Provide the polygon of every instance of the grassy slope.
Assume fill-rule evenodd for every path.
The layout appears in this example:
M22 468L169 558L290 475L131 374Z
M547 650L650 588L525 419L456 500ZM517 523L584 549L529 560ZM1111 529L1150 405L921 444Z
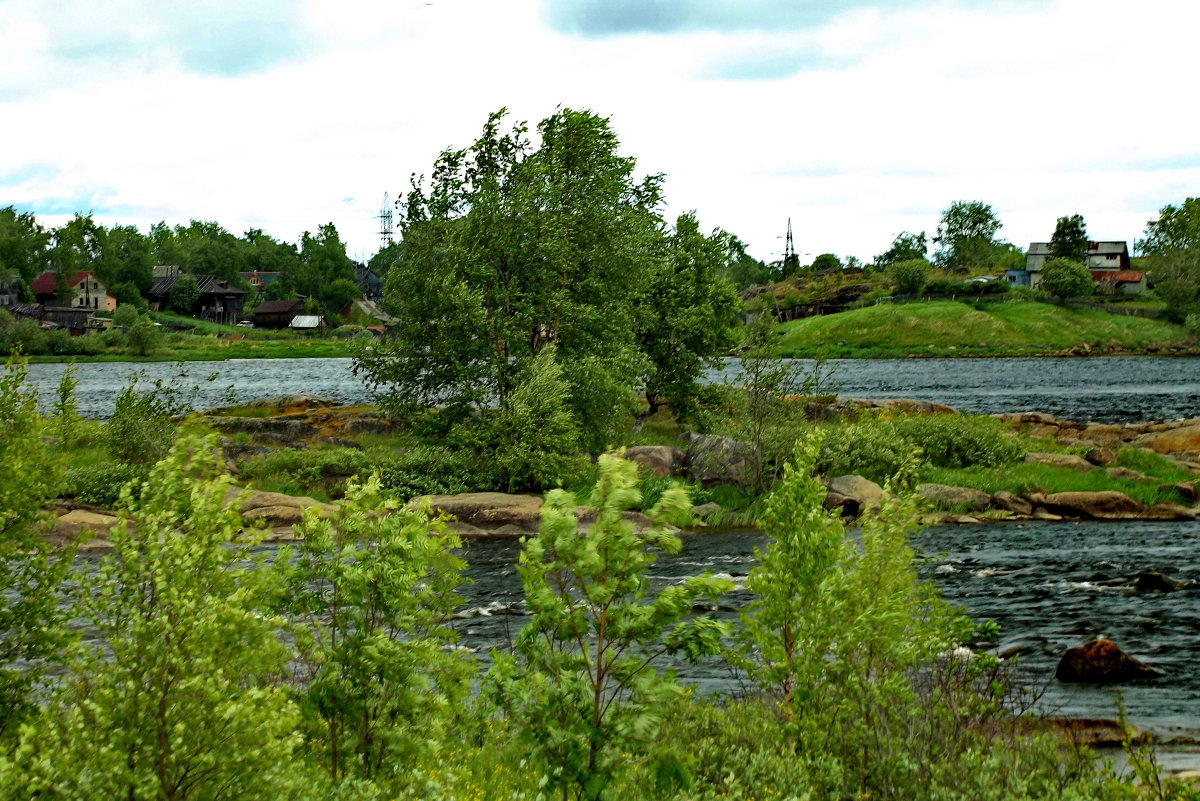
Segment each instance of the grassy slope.
M910 355L992 354L999 355L1045 354L1065 350L1083 342L1097 347L1115 344L1124 351L1139 351L1149 346L1185 343L1187 336L1183 328L1163 321L1112 315L1100 311L1064 308L1038 303L1017 301L976 306L948 300L896 305L884 304L834 315L792 321L781 326L780 356L797 357L824 355L834 357L902 357Z

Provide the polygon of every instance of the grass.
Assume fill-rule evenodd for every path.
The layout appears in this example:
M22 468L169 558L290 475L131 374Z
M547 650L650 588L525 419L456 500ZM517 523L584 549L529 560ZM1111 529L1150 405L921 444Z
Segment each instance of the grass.
M999 470L979 467L957 468L926 468L921 475L923 482L969 487L991 494L1003 490L1018 495L1032 493L1120 491L1146 506L1169 501L1176 503L1182 501L1174 491L1151 482L1121 480L1110 477L1101 468L1083 473L1069 469L1034 463L1016 463Z
M1187 344L1189 336L1182 326L1158 320L1111 315L1095 310L1066 308L1026 301L966 303L944 300L898 305L884 304L828 316L799 319L781 326L778 352L782 357L888 357L967 355L1044 355L1063 351L1081 343L1123 351L1144 351L1150 348Z

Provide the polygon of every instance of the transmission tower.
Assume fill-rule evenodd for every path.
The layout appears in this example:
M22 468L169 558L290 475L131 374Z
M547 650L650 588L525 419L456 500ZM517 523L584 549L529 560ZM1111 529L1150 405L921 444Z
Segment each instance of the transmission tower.
M789 216L787 226L786 241L782 267L783 276L787 277L796 274L799 270L799 258L796 252L794 245L792 222Z
M381 249L393 244L394 238L393 212L388 193L385 192L380 213L378 217L380 220Z

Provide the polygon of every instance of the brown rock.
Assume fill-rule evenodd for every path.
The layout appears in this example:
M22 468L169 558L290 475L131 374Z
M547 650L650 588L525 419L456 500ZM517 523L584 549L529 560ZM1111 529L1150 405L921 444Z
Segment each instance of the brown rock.
M1097 492L1065 492L1046 495L1042 503L1049 512L1070 516L1100 519L1131 519L1139 517L1145 509L1141 504L1123 493L1114 491L1099 491Z
M1094 465L1101 466L1112 464L1117 459L1112 451L1108 447L1096 445L1088 449L1084 456L1085 460Z
M81 509L74 509L58 517L47 535L52 541L62 543L98 539L106 541L112 528L118 523L118 517Z
M1138 471L1122 466L1115 467L1108 467L1105 471L1109 477L1120 480L1137 481L1143 481L1154 480Z
M1002 490L995 493L991 498L991 504L994 508L1026 516L1032 514L1033 509L1031 504L1026 500L1007 491Z
M243 520L248 523L271 529L289 527L301 522L303 515L303 507L288 505L269 505L248 509L242 512Z
M1173 503L1159 503L1148 508L1140 515L1140 519L1175 521L1193 520L1200 516L1200 510Z
M1141 447L1148 447L1159 453L1200 452L1200 424L1192 424L1167 429L1146 434L1133 441L1133 445Z
M841 509L843 516L858 517L862 512L872 509L877 509L882 498L882 488L868 479L855 475L848 475L828 479L824 482L827 490L827 494L823 504L826 509Z
M494 492L481 492L452 495L442 495L422 496L413 500L414 504L428 503L432 511L441 512L485 531L497 529L506 525L512 525L529 532L538 530L542 497L527 495L518 495Z
M1102 638L1078 647L1068 649L1061 658L1056 669L1056 678L1063 682L1116 683L1139 679L1154 678L1161 674L1124 652L1112 641Z
M684 452L678 448L671 446L660 445L656 446L638 446L627 448L623 457L648 469L652 475L663 477L674 477L679 475L684 463Z
M1072 744L1085 747L1119 746L1124 742L1125 732L1119 721L1107 719L1061 718L1054 719L1044 719L1043 723L1062 734ZM1130 737L1133 743L1146 742L1147 735L1134 727L1130 726Z
M1025 453L1025 462L1043 464L1070 469L1080 472L1089 472L1094 466L1083 458L1079 456L1071 454L1047 453Z
M1140 592L1171 592L1184 588L1184 583L1172 579L1158 572L1151 571L1139 574L1133 582L1134 589Z
M1107 424L1089 423L1078 435L1080 439L1090 442L1096 445L1110 448L1117 447L1127 438L1128 432L1121 426Z
M979 511L987 508L991 502L991 496L976 489L931 483L919 485L918 494L942 508L964 508Z

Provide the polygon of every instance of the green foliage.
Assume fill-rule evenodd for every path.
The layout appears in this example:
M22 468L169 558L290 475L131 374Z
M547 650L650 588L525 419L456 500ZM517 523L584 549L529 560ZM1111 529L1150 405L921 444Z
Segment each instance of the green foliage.
M1056 297L1063 298L1082 297L1093 294L1094 286L1090 273L1083 263L1061 258L1047 260L1042 271L1042 288Z
M167 380L156 379L148 390L139 393L137 384L146 377L144 373L136 373L118 395L106 429L107 448L110 454L125 462L154 462L164 457L173 442L176 426L172 419L192 411L191 400L198 390L198 386L187 387L184 382L189 376L182 366L177 375ZM212 382L218 374L213 373L205 379Z
M167 307L171 310L184 315L190 315L194 306L199 302L200 292L195 276L189 273L184 273L177 278L168 291Z
M647 598L646 573L655 560L653 548L675 553L682 546L678 538L661 527L638 532L620 513L638 501L636 465L609 454L600 457L600 477L590 501L597 518L584 533L575 514L575 497L558 489L548 494L538 537L525 542L519 566L531 619L515 640L513 654L497 654L487 684L489 695L502 708L543 771L545 790L583 799L601 798L625 761L625 754L642 750L654 739L668 705L684 692L673 678L651 667L656 657L678 651L693 659L719 650L724 627L710 618L691 616L693 604L699 597L714 598L730 588L730 583L705 576L693 577L663 590L655 599ZM690 515L690 501L680 489L666 492L649 515L661 522Z
M896 294L909 295L919 294L930 276L931 266L928 261L921 259L913 259L894 263L888 269L889 276L896 286Z
M648 409L639 417L643 421L666 404L681 423L694 417L702 392L700 381L705 368L715 366L719 357L729 352L735 343L736 314L742 304L732 286L718 272L729 248L725 233L718 231L707 237L701 234L694 214L683 214L677 220L674 231L667 244L669 257L648 267L653 270L640 305L639 345L651 365L642 387Z
M61 448L69 450L75 447L84 435L83 422L78 413L75 392L78 382L75 376L75 367L73 363L66 366L61 377L53 407L51 429L52 433L57 439Z
M83 651L40 718L24 729L7 781L9 795L18 787L22 797L73 799L114 798L258 798L298 796L308 783L291 756L296 744L297 709L275 682L288 656L278 637L279 621L264 613L277 575L249 553L255 538L243 532L238 509L223 504L229 477L218 477L217 437L192 432L182 436L164 460L154 466L138 500L126 494L121 522L112 532L113 555L103 558L95 572L84 576L75 612L97 630L105 643Z
M1001 225L990 205L977 201L955 201L943 212L934 241L938 246L935 256L935 263L940 267L955 270L965 270L974 265L986 263L995 246L995 235Z
M897 474L906 480L914 477L913 471L921 453L920 448L904 438L894 426L873 421L865 421L830 427L825 433L815 465L820 473L833 477L851 474L859 475L881 484Z
M74 465L66 469L63 484L63 494L79 501L111 509L116 508L127 485L132 485L131 490L135 496L140 490L140 485L148 476L148 467L144 464L134 464L106 461L98 464L94 463Z
M825 271L836 271L842 269L842 262L835 254L829 253L822 253L814 259L810 268L813 273L817 273Z
M140 319L141 314L138 308L131 304L121 304L112 312L111 317L113 324L127 328L132 328L136 322Z
M1050 243L1050 254L1052 258L1060 258L1082 263L1086 258L1088 243L1088 237L1083 215L1075 214L1068 217L1058 217L1055 230Z
M909 232L902 232L897 235L889 249L882 254L876 256L873 263L876 269L886 270L894 264L901 262L913 260L925 260L928 249L925 231L918 234L913 234Z
M468 695L469 664L462 652L446 649L455 635L443 622L459 600L455 592L464 563L450 552L460 541L439 521L431 519L426 510L406 508L382 499L377 475L362 484L349 485L344 503L324 519L313 507L298 527L303 541L290 568L284 607L292 623L297 658L309 680L300 696L310 748L335 780L351 777L384 781L393 788L414 781L408 767L442 748L447 728Z
M1002 422L990 417L967 415L916 415L903 418L895 423L898 434L908 442L913 449L919 449L925 464L937 467L955 468L973 466L1000 467L1022 459L1024 450L1008 428Z
M59 656L66 639L58 593L73 554L69 550L55 553L41 536L48 527L48 518L42 507L59 492L62 468L42 437L45 422L37 409L36 393L26 385L27 367L24 359L10 357L0 375L0 588L0 716L0 754L18 725L35 707L34 692L43 678L46 662Z

